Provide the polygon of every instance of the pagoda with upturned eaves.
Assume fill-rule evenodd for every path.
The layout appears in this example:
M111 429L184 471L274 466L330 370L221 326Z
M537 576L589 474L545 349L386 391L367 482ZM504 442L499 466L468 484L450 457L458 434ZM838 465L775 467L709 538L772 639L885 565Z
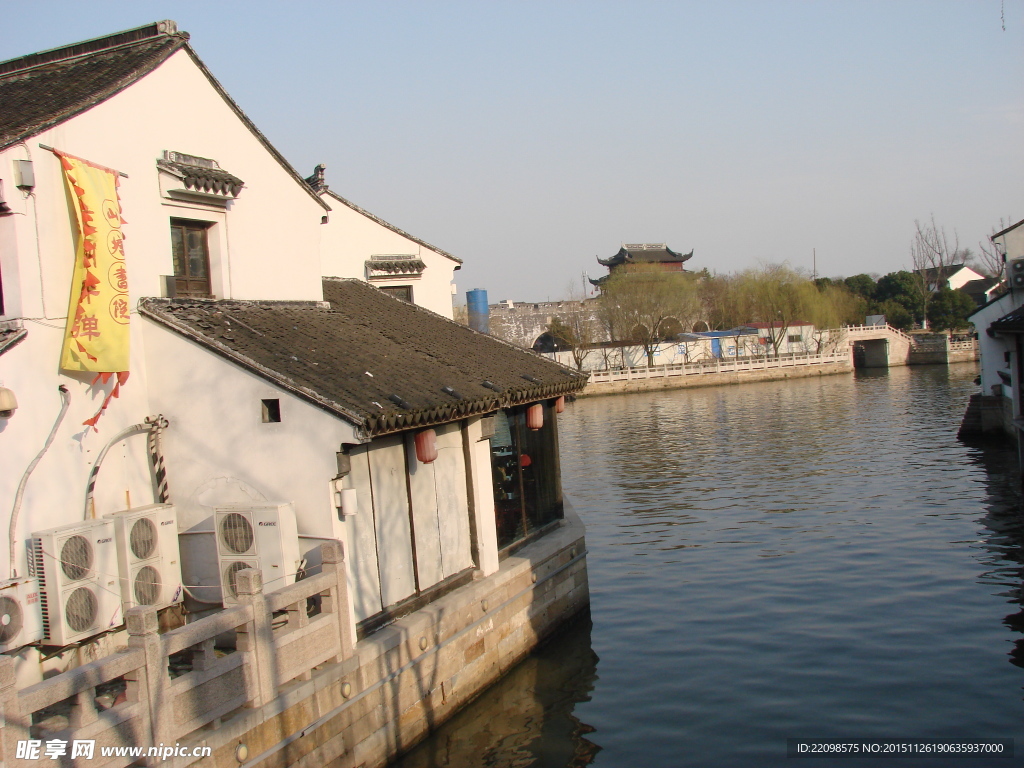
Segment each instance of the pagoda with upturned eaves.
M609 268L609 274L597 279L588 279L591 284L600 288L616 270L631 264L650 264L657 265L661 270L668 271L685 272L684 263L693 257L693 249L688 253L678 253L672 250L664 243L644 243L640 244L623 244L615 255L607 259L597 258L598 263Z

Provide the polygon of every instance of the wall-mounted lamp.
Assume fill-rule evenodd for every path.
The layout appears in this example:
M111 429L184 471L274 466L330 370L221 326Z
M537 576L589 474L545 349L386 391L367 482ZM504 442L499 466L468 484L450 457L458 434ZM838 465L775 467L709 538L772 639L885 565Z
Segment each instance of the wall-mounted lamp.
M13 160L14 165L16 186L23 191L30 191L36 186L33 162L30 160Z
M357 513L358 505L357 489L344 487L342 478L334 481L334 501L340 517L354 516Z
M14 393L11 389L4 387L0 387L0 418L10 418L18 407L18 403Z

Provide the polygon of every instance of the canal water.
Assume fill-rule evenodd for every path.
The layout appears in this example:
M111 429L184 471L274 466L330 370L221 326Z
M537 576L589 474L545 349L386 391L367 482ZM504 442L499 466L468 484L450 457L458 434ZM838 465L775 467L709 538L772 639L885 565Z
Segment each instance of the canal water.
M1024 521L1014 453L1007 448L964 445L955 436L977 373L973 365L904 368L800 380L579 400L559 420L564 488L586 524L593 618L576 624L521 665L399 764L404 768L483 766L598 766L617 767L877 765L877 759L787 759L787 739L863 741L956 739L973 742L1015 739L1016 759L913 759L911 765L1024 765L1024 614L1021 603Z

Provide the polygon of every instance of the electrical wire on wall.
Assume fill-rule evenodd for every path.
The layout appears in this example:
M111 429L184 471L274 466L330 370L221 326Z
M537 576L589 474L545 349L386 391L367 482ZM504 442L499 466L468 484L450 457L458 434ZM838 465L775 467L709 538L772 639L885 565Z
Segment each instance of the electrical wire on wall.
M120 441L136 433L148 432L147 446L155 483L154 494L157 503L168 503L169 495L166 474L161 448L161 433L169 424L162 414L146 418L144 422L129 426L118 433L102 448L97 457L89 476L85 500L84 519L95 518L95 513L93 500L96 483L101 465L108 451Z
M66 386L60 384L58 388L62 399L62 406L57 418L42 448L26 470L22 477L17 490L14 503L9 522L9 562L12 579L17 577L15 565L15 549L17 522L24 493L29 477L47 451L54 439L56 433L68 410L70 403L70 393Z

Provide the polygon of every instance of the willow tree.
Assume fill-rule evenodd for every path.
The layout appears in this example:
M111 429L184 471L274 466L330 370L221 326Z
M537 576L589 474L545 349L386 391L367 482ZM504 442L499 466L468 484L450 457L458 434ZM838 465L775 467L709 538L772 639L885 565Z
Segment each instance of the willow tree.
M695 276L681 272L669 272L654 264L632 264L616 269L603 284L600 300L600 315L613 340L634 342L643 348L649 366L654 366L654 354L660 342L678 333L679 329L689 330L702 312Z

